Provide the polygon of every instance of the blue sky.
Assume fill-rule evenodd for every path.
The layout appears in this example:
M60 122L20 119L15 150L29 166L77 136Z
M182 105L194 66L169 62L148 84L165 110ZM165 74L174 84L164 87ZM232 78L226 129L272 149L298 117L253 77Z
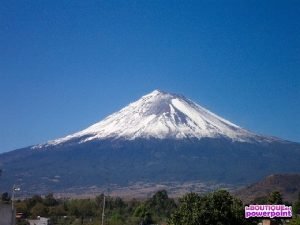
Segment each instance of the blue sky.
M143 95L156 89L182 94L221 116L241 126L257 133L271 135L294 141L300 142L300 1L294 1L147 1L77 1L73 0L31 1L27 0L9 1L3 0L0 9L0 153L53 139L80 130L114 112Z

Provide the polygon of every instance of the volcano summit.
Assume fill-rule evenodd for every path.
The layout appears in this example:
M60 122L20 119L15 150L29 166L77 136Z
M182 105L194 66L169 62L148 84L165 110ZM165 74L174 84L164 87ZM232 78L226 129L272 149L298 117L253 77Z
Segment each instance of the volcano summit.
M25 189L33 191L64 191L71 188L101 187L110 184L124 186L139 182L149 183L172 182L191 182L195 181L220 183L243 184L255 181L269 174L276 173L300 172L300 144L287 141L277 138L255 134L232 123L220 117L183 96L155 90L99 122L81 131L46 143L28 147L0 155L0 162L4 171L2 180L8 188L18 181Z

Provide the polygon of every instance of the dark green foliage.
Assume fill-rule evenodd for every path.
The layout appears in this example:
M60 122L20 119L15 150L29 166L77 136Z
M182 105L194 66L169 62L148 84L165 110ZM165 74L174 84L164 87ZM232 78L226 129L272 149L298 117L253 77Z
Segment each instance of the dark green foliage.
M118 197L105 196L105 225L141 225L160 224L179 225L252 225L255 221L244 218L244 206L240 200L234 197L227 190L220 190L205 195L201 195L194 193L189 193L180 198L177 205L173 199L169 198L165 189L157 192L150 198L144 201L133 200L125 201ZM35 218L38 216L50 217L53 225L100 225L103 205L104 195L100 195L93 199L67 199L57 200L51 193L43 198L40 196L36 195L29 199L15 201L17 212L22 212L28 218ZM280 194L273 192L269 198L275 202L280 202L281 198ZM295 217L290 224L296 225L300 222ZM18 220L18 225L24 222Z
M31 208L37 204L38 203L42 203L43 201L42 197L38 195L34 195L33 197L26 200L25 201L27 204L29 208Z
M96 205L94 200L86 199L75 199L73 200L68 200L66 204L68 215L78 217L76 218L83 217L92 217L96 215L97 214ZM100 212L100 209L99 210Z
M51 193L47 195L46 195L44 200L43 200L45 205L48 206L56 206L58 203L56 199L54 197L52 193Z
M156 215L160 217L169 217L176 207L174 200L169 198L166 190L162 190L157 192L153 195L153 197L146 201L146 207L151 213Z
M29 216L30 214L30 210L28 206L25 201L17 201L15 204L16 210L17 212L22 213L26 216Z
M30 213L33 218L35 218L39 216L44 217L48 216L48 208L43 204L39 202L36 205L31 208Z
M151 214L149 210L150 209L146 207L145 204L142 204L135 209L137 210L135 210L133 215L138 218L139 224L144 225L152 224L153 222Z
M268 203L273 204L283 204L283 202L281 194L279 191L272 191L274 192L270 193L268 200Z
M124 220L123 216L120 214L116 212L112 213L112 214L109 219L109 224L113 225L124 224L125 221Z
M294 201L293 208L293 215L299 215L300 217L300 192L299 192L297 201L295 203Z
M300 225L300 217L296 218L294 218L287 224L290 225Z
M203 196L193 193L188 194L181 198L179 207L171 217L169 221L169 225L210 225L214 224L219 225L235 225L252 224L244 218L244 210L243 205L241 201L231 196L228 192L224 190L220 190L210 194Z
M49 217L54 225L79 225L83 224L88 225L100 225L101 219L104 196L103 194L98 196L94 199L74 199L56 200L52 193L42 197L36 194L31 198L23 200L19 200L14 203L18 213L22 213L27 218L35 218L38 216ZM166 191L162 190L154 194L153 197L145 201L138 201L134 199L130 201L125 201L119 197L114 198L109 196L105 196L105 225L129 225L134 224L145 225L165 222L176 207L174 200L169 198ZM20 224L25 221L21 220L17 222Z
M49 216L63 216L67 215L67 211L66 211L64 206L65 205L61 204L55 207L49 207L49 211L48 212Z
M202 210L202 199L198 194L194 193L189 193L180 199L180 202L179 207L171 217L170 221L168 222L172 225L180 225L187 224L192 225L200 223L198 222L200 216L199 216Z

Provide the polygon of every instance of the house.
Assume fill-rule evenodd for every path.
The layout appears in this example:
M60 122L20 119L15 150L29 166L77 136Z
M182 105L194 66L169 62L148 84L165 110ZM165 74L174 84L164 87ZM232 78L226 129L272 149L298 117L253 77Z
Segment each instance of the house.
M49 225L49 220L51 219L43 217L39 217L35 220L28 220L29 224L32 225Z

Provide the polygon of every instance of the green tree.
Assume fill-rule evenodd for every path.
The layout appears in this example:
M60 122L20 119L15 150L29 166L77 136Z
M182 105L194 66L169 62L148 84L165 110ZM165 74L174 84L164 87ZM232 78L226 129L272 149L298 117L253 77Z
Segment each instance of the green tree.
M67 213L63 204L62 204L52 207L49 208L49 216L57 217L58 216L63 216L67 215Z
M70 200L67 204L68 213L70 216L74 216L78 218L81 217L85 218L86 217L90 217L95 215L96 210L96 206L95 202L90 200L91 199L84 199L78 200L80 199L76 199L74 200Z
M300 215L300 192L298 193L298 197L297 201L294 202L293 207L293 215Z
M113 204L115 208L120 209L127 207L126 206L125 202L119 197L117 197L114 199L114 203Z
M76 216L74 217L78 218L80 214L77 206L74 201L75 200L68 202L67 207L68 211L68 215L71 216Z
M39 216L45 217L48 216L48 208L44 205L43 204L38 202L30 211L31 214L33 218L35 218Z
M47 195L46 194L44 201L43 199L43 203L47 206L56 206L58 203L56 199L54 197L52 193L51 193Z
M43 201L42 197L38 195L35 195L30 198L25 200L26 204L27 204L28 208L32 208L33 207L38 203L43 203Z
M25 216L28 216L30 214L30 210L27 205L26 202L22 201L23 202L17 202L15 203L16 211L16 212L25 214Z
M241 201L231 196L228 191L222 190L205 195L206 196L200 196L194 193L190 193L184 196L180 201L179 207L172 215L169 221L169 225L210 225L214 224L219 225L240 225L249 224L251 223L244 218L244 212L243 205Z
M80 214L85 217L90 217L95 215L95 207L96 209L94 202L93 202L89 199L85 199L80 201L79 200L80 204L78 206Z
M133 216L136 218L140 218L140 223L145 224L152 222L150 223L165 223L169 217L176 207L174 200L169 198L166 190L160 190L155 193L152 197L141 204L137 203L136 200L130 202L126 205L128 210L134 211ZM136 206L133 208L134 204Z
M134 217L139 217L140 219L140 220L139 224L141 225L145 225L152 224L153 222L152 216L150 212L148 211L146 206L143 204L139 206L138 206L135 211L134 213Z
M268 203L273 204L282 204L283 202L281 193L278 191L274 191L272 192L271 192L268 198Z
M115 212L111 215L111 216L109 220L109 224L111 225L115 225L124 224L124 218L119 213Z
M157 192L147 201L146 200L146 205L147 209L157 216L160 217L169 217L176 207L174 200L169 198L166 190L161 190Z
M290 221L288 224L289 225L300 225L300 218L298 217L299 218L294 218L291 220Z
M198 194L194 193L188 193L179 200L180 201L179 208L172 214L170 219L169 222L170 225L192 225L201 224L198 222L202 209L201 201L202 199Z

